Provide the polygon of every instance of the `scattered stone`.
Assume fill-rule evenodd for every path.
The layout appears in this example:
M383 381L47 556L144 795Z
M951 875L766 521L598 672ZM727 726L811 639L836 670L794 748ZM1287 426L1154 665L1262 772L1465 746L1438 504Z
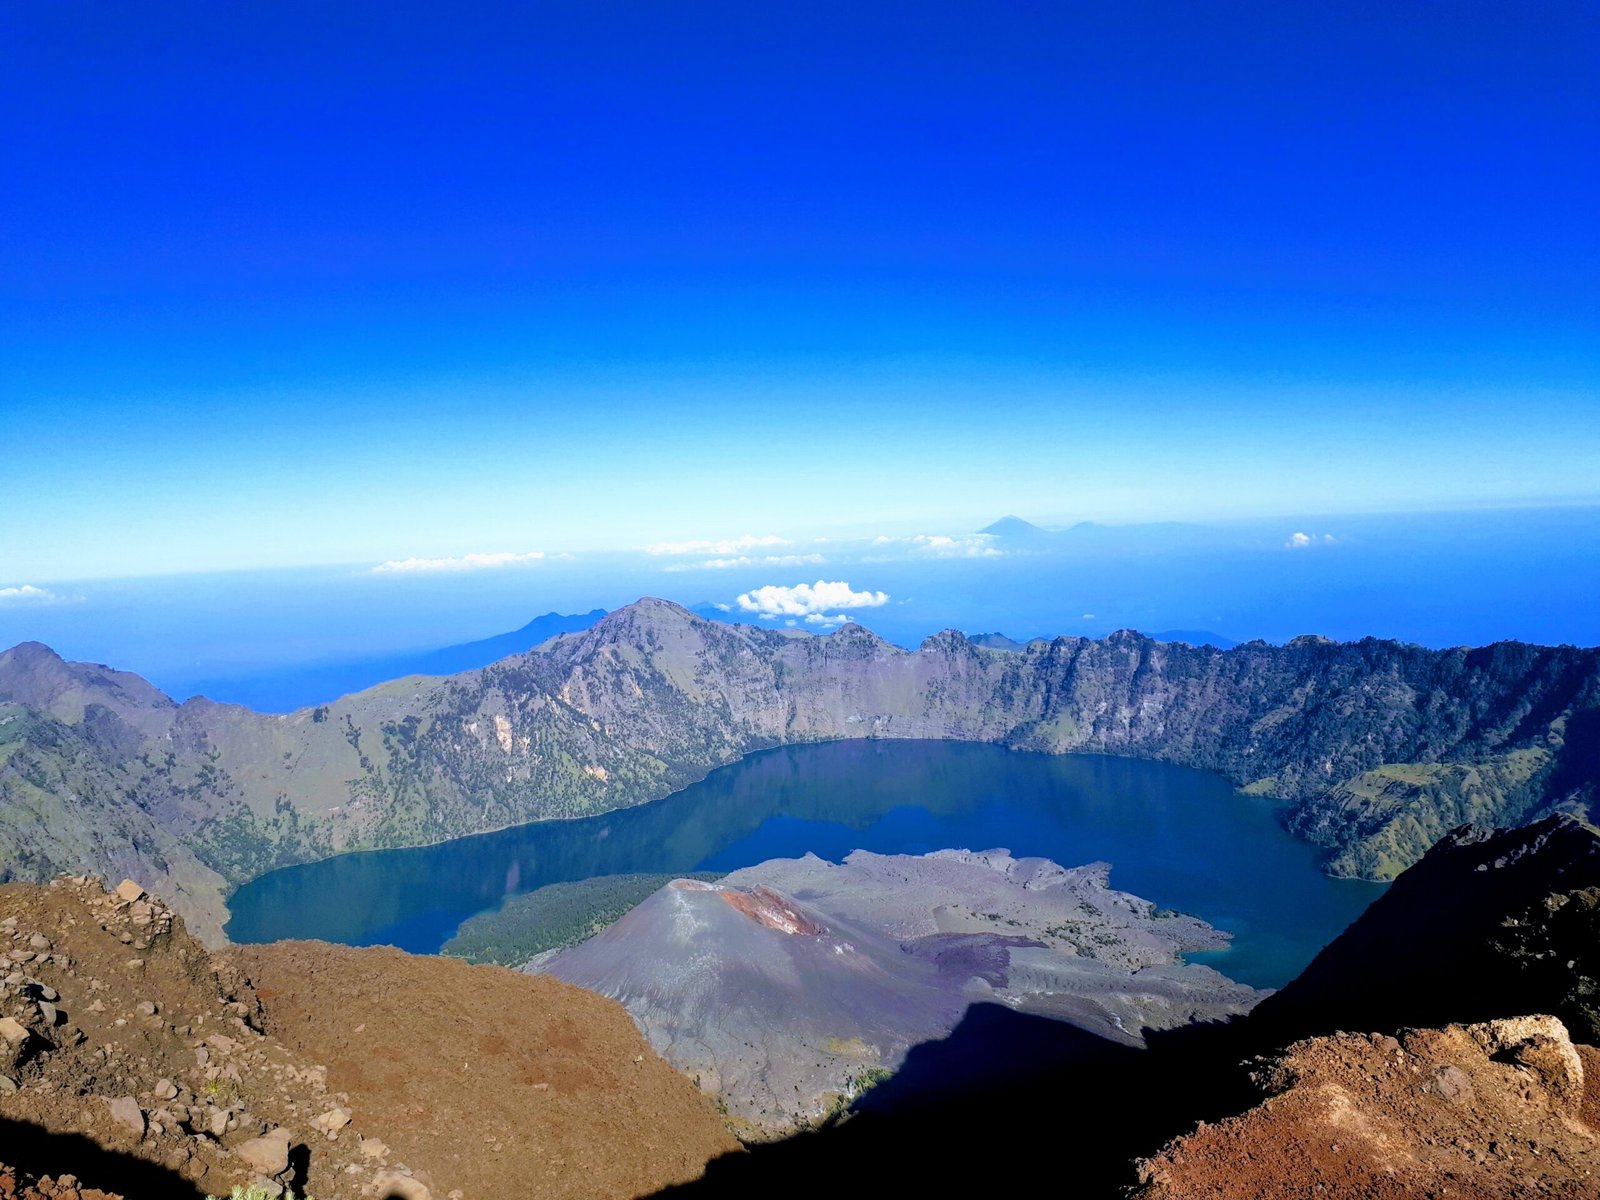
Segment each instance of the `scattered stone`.
M145 1000L136 1004L135 1009L139 1014L148 1017L152 1017L156 1015L158 1011L158 1007L153 1001Z
M144 889L132 880L124 879L115 890L116 896L121 900L131 903L142 899L146 894Z
M24 1044L30 1035L29 1030L14 1018L8 1016L0 1019L0 1039L14 1047Z
M30 949L37 952L48 952L52 949L52 944L50 940L41 934L36 933L31 936L28 944Z
M178 1089L170 1079L162 1078L157 1081L154 1090L154 1095L160 1100L174 1100L178 1094Z
M137 1138L142 1138L146 1130L145 1116L135 1099L129 1095L107 1100L109 1114L114 1123L130 1132Z
M1470 1103L1474 1097L1474 1091L1469 1075L1458 1066L1451 1064L1436 1069L1429 1088L1447 1103L1456 1104Z
M385 1157L389 1152L388 1146L379 1139L371 1137L363 1137L360 1142L360 1151L363 1156L370 1159L379 1159Z
M342 1129L349 1124L352 1118L352 1111L347 1108L333 1108L317 1117L313 1122L314 1126L323 1132L332 1134Z
M270 1177L279 1175L287 1170L291 1136L288 1130L280 1127L264 1135L240 1143L235 1149L235 1153L246 1166L261 1175Z

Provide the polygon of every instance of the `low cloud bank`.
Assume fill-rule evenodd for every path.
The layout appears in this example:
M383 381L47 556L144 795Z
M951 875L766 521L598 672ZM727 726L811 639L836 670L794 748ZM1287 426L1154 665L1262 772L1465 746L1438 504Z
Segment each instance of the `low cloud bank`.
M546 559L546 554L542 550L521 553L509 552L464 555L457 557L431 558L413 558L386 561L372 568L373 573L387 574L443 572L456 572L485 569L493 569L531 564Z
M724 557L741 555L753 550L791 545L786 539L773 535L745 535L737 538L716 540L694 540L682 542L661 542L645 547L646 553L657 556L707 555Z
M871 547L880 550L900 548L915 556L941 558L987 558L1000 557L1004 552L995 545L995 537L987 534L933 535L920 534L905 537L880 536L872 540Z
M64 596L30 584L0 587L0 605L44 605L76 602L82 598Z
M770 566L820 565L826 561L820 553L755 556L746 555L702 560L686 563L672 563L662 569L668 572L683 572L697 570L724 570Z

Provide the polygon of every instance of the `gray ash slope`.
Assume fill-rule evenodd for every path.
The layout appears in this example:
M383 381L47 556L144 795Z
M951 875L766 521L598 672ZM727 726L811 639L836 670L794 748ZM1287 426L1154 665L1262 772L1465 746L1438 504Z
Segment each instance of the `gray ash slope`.
M353 849L418 845L535 820L596 814L657 799L754 750L789 743L860 737L956 738L1044 751L1127 754L1212 770L1250 792L1289 801L1290 828L1330 851L1329 870L1342 875L1390 879L1449 829L1466 821L1516 825L1558 811L1589 812L1600 780L1600 651L1515 644L1438 651L1373 639L1347 645L1306 637L1280 647L1254 641L1230 650L1157 641L1132 633L1033 642L1021 650L987 649L952 631L905 651L854 625L822 638L709 622L667 601L643 600L525 654L447 678L405 677L315 708L277 716L197 698L178 705L135 676L64 661L35 643L0 652L0 877L43 879L63 870L137 875L170 900L203 937L219 936L225 889L274 868Z
M1178 957L1184 951L1221 948L1227 937L1192 917L1162 913L1146 901L1109 888L1106 864L1067 869L1042 859L1014 859L1003 849L979 853L951 850L923 856L886 856L857 851L836 866L814 856L772 861L735 872L716 884L679 880L661 889L617 923L578 947L538 958L529 967L615 998L629 1010L657 1052L720 1098L745 1136L772 1136L826 1118L878 1074L898 1068L913 1045L946 1037L974 1003L992 1002L1069 1022L1111 1041L1142 1046L1143 1032L1243 1014L1261 995Z

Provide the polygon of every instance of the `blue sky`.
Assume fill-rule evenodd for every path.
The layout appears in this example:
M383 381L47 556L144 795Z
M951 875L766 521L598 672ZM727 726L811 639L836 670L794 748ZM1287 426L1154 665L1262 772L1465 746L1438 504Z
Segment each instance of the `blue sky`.
M1590 502L1600 499L1600 149L1600 12L1591 3L1495 5L803 5L164 5L154 8L10 5L0 19L0 398L5 424L0 589L106 577L509 552L622 549L670 539L965 532L1012 510L1042 521L1196 519Z

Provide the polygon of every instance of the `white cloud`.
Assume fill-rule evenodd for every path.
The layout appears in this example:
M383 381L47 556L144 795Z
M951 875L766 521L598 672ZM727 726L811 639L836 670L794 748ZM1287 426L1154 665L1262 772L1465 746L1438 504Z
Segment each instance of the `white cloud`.
M23 584L15 586L0 587L0 605L45 605L81 602L82 597L64 596L33 585Z
M851 619L844 610L869 607L879 607L888 603L889 594L879 591L854 591L848 582L819 580L812 584L799 584L791 587L770 585L739 595L736 602L742 611L756 614L760 619L799 618L812 626L827 627L842 625Z
M872 546L883 548L903 546L913 555L942 558L982 558L1002 556L1003 552L994 545L994 536L985 534L945 535L922 535L900 537L880 536L872 540Z
M508 552L468 554L457 557L433 558L413 558L386 561L372 568L372 573L417 573L456 572L527 565L546 559L546 554L541 551L518 553Z
M668 572L680 572L705 569L718 570L764 566L790 566L822 564L826 560L820 553L755 556L744 555L726 558L718 558L686 563L672 563L662 569Z
M1328 545L1336 543L1338 539L1332 534L1323 534L1319 535L1296 531L1290 537L1284 544L1285 548L1292 549L1299 549L1308 548L1319 545Z
M1081 619L1087 621L1096 619L1096 614L1087 612L1082 614Z
M850 622L852 618L843 613L833 614L814 613L806 616L804 620L807 625L829 628L836 627ZM793 620L787 623L793 625Z
M718 540L703 540L657 543L646 547L646 553L653 555L700 555L729 556L740 555L752 550L789 545L788 541L775 535L745 535L737 538Z

